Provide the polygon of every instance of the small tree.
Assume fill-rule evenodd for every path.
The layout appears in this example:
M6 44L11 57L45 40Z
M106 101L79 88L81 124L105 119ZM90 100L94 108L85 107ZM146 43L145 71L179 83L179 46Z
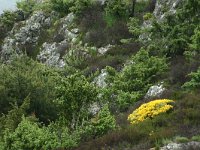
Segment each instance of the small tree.
M91 103L97 100L97 95L98 93L96 87L87 81L87 80L84 76L77 74L69 76L67 78L63 79L62 80L60 84L56 87L57 98L55 101L55 102L61 110L62 114L70 123L69 125L73 128L74 128L80 124L80 121L88 116L88 109L87 109Z

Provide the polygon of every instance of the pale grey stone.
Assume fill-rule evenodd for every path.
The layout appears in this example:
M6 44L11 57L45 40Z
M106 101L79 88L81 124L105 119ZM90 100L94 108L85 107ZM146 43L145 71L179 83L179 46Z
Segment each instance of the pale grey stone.
M148 91L145 96L145 98L156 97L162 96L160 95L166 90L163 85L163 83L160 84L156 85L150 87Z
M22 21L21 25L23 26L18 29L19 30L13 29L8 37L4 39L1 54L1 59L6 61L7 60L8 60L11 55L14 54L18 54L22 53L22 50L25 49L29 50L31 48L29 47L34 47L38 44L38 40L41 34L41 32L43 29L43 27L50 26L51 22L51 18L45 15L45 13L41 11L36 11L30 18L25 21Z
M190 149L195 150L199 150L200 148L200 142L190 141L192 142L182 143L170 143L167 145L160 148L160 150L192 150Z
M98 53L102 55L104 55L111 47L112 49L112 45L108 44L110 45L106 45L108 46L98 48Z
M94 103L90 105L89 110L89 111L93 116L97 114L99 113L97 112L99 112L101 108L99 104L96 102L94 102Z
M93 83L99 87L104 88L108 85L107 84L105 81L108 74L106 70L104 69L102 69L100 74L94 79Z

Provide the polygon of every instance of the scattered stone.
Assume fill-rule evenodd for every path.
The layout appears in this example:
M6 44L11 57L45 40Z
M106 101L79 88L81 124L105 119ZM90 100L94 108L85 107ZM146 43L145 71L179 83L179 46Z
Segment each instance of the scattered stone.
M104 47L102 47L98 49L98 53L101 53L99 54L104 55L108 50L112 48L112 45L108 44L110 45L108 45Z
M192 142L182 143L169 143L169 144L165 146L160 148L160 150L199 150L200 148L200 142L190 141Z
M96 102L94 102L94 103L90 105L89 110L89 114L90 112L93 116L97 114L99 113L97 112L99 112L101 108L99 104Z
M145 98L156 97L160 97L162 93L166 90L163 86L163 83L156 85L150 87L148 91L145 96Z
M104 88L108 85L107 84L105 81L108 74L105 69L102 69L100 74L98 74L100 75L96 77L93 82L94 83L99 87Z

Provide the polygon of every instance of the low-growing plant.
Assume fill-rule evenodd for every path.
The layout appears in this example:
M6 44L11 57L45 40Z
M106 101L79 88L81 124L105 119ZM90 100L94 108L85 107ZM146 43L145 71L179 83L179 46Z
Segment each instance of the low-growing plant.
M194 90L199 88L200 86L200 68L195 72L193 72L189 74L189 76L191 79L191 80L185 83L182 87L188 90Z
M200 135L195 135L197 136L194 136L190 139L193 141L195 141L200 142Z
M127 7L128 8L126 4L123 0L110 0L106 2L106 5L105 10L106 14L110 14L115 16L116 17L125 17L129 16L126 14L128 14L127 9L128 11Z
M165 145L166 145L173 142L172 139L165 138L163 139L162 140L162 144Z
M174 142L180 143L184 143L189 142L189 139L187 137L177 136L176 136L174 140L176 141Z
M77 15L81 15L82 12L86 9L92 6L92 4L93 4L91 0L50 0L50 2L52 9L60 13L61 16L63 16L71 12L72 12Z
M12 27L14 24L16 20L17 15L13 12L11 11L4 11L2 15L1 13L0 20L0 25L5 27L8 28L12 28Z
M152 18L154 16L150 13L146 13L143 17L144 20L148 20Z
M45 127L41 128L39 126L37 123L33 122L27 118L23 117L22 120L14 132L10 132L7 130L5 131L4 142L4 146L5 150L8 149L12 150L17 149L50 149L58 147L58 141L56 141L56 134L54 133L49 132Z
M173 108L174 107L170 104L174 102L173 100L166 99L162 99L160 100L155 100L148 103L146 103L142 105L137 109L133 111L133 113L128 116L128 120L132 123L130 124L137 124L141 122L142 122L147 119L151 119L160 114L165 113L169 110Z
M96 135L100 136L105 134L115 129L116 128L116 124L114 116L112 116L109 110L108 105L105 105L102 109L97 116L98 117L94 119L92 123L93 123L94 129L96 131Z
M17 3L17 8L23 11L25 15L25 18L27 18L34 10L35 5L36 7L37 1L35 0L22 0L18 2Z

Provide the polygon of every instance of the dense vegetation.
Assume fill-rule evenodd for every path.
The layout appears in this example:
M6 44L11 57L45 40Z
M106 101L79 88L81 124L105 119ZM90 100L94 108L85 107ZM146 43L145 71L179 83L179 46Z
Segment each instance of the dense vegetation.
M0 17L0 45L12 29L16 22L24 21L31 16L34 11L42 10L49 15L53 10L58 14L55 19L53 27L48 30L46 35L50 36L56 28L56 21L70 13L75 14L75 24L80 30L79 41L70 47L70 52L65 55L65 68L51 67L36 61L35 57L26 55L27 51L22 55L17 55L8 62L0 61L0 150L10 150L76 149L84 150L107 149L145 149L162 146L168 141L200 141L200 97L199 93L200 83L200 62L198 58L200 54L200 0L185 0L176 9L176 13L166 13L163 21L157 20L152 13L155 6L155 2L127 0L106 0L104 5L92 0L48 0L42 3L32 0L23 0L17 4L19 10L15 12L5 11ZM162 95L151 97L145 96L150 87L163 82L166 89ZM107 73L105 82L107 86L103 87L98 86L93 82L100 73L103 68ZM99 55L97 49L108 44L114 45L103 55ZM151 21L151 27L145 29L142 25L143 21ZM95 107L100 109L96 112L91 111ZM89 37L85 36L87 32L91 33ZM162 100L152 101L158 98ZM46 38L51 41L51 37Z

